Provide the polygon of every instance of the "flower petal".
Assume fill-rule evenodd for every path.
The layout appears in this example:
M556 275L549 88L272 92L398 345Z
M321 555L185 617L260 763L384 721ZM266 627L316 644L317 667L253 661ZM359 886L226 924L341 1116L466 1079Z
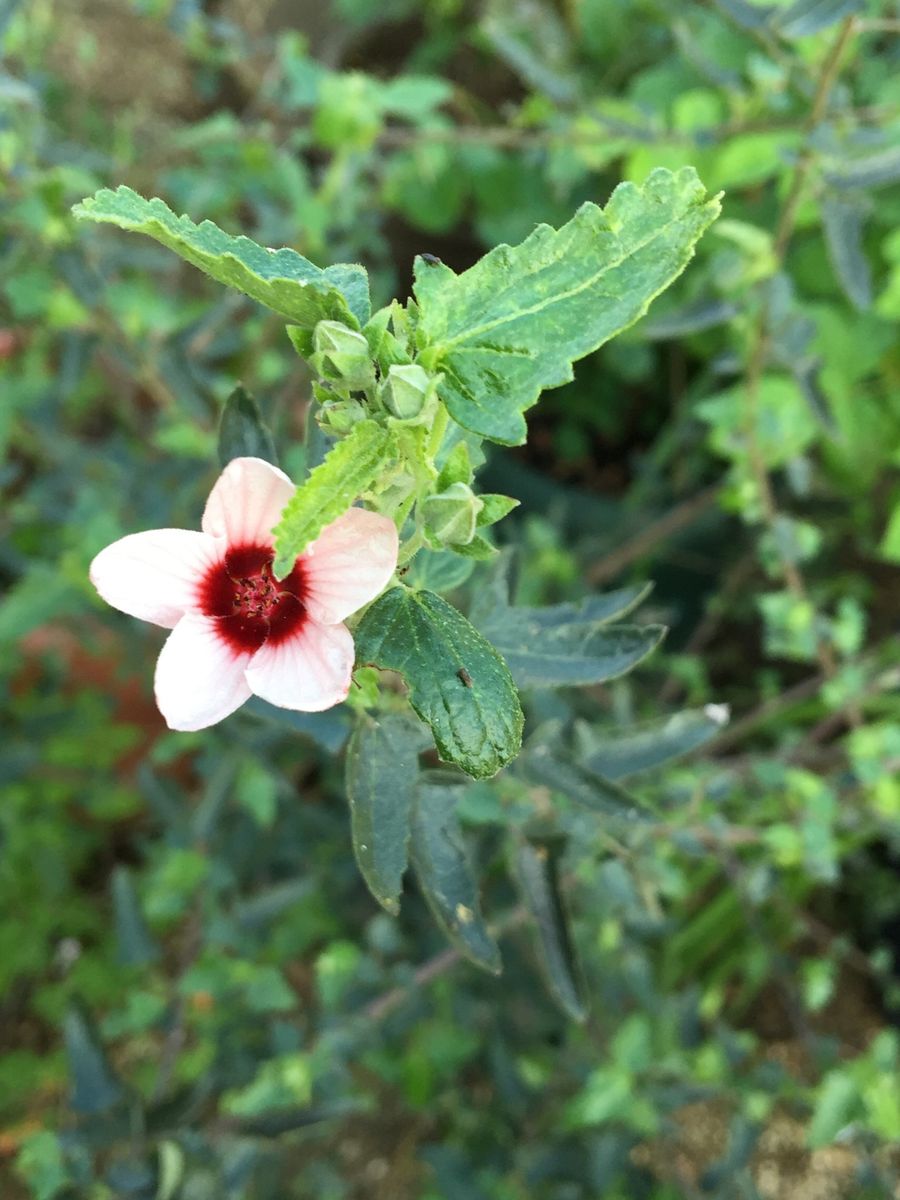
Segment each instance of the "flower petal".
M352 508L325 528L319 536L303 553L304 603L314 620L327 624L340 622L379 594L396 569L398 550L398 534L393 521L362 509Z
M296 634L279 643L268 642L255 653L246 672L247 681L253 693L276 706L307 712L321 711L343 701L348 693L355 654L352 636L345 625L320 625L308 618Z
M282 471L261 459L252 457L241 457L233 460L226 466L210 493L202 519L202 529L208 534L226 538L230 546L243 545L272 545L271 531L279 521L282 510L295 491L294 485Z
M178 529L162 529L128 535L109 545L94 558L90 568L90 578L101 597L114 607L128 614L167 628L173 628L183 615L197 604L197 587L204 572L224 554L224 544L205 533Z
M225 718L252 695L244 673L251 656L247 653L237 653L218 635L216 619L190 612L181 619L167 639L158 659L155 677L155 692L157 704L171 730L190 731L205 728Z

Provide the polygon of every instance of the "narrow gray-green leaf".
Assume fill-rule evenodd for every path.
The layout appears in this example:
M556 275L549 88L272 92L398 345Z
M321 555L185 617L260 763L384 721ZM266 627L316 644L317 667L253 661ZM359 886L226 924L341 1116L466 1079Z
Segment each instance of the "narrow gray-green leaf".
M403 874L406 869L412 807L419 773L418 754L428 744L426 730L411 717L400 714L386 714L377 719L363 716L349 742L346 761L346 788L350 807L353 848L361 872L373 896L390 914L398 913Z
M150 236L216 280L247 295L308 330L325 318L362 326L369 318L368 278L364 268L356 264L340 264L321 270L290 247L272 251L243 236L232 237L208 220L197 225L186 216L178 216L159 198L146 199L124 185L115 190L103 189L72 207L77 218L114 224L120 228Z
M826 181L834 187L850 189L875 188L897 182L900 178L900 148L892 147L875 153L845 160L837 167L824 172Z
M63 1018L63 1035L69 1064L72 1087L71 1104L78 1114L92 1115L107 1111L126 1098L126 1090L112 1069L98 1035L94 1021L80 1003L72 1003Z
M838 280L851 303L860 311L868 310L872 301L872 282L871 269L863 248L863 233L867 213L864 203L850 194L849 199L834 195L824 198L821 208L826 245L831 263Z
M374 421L364 420L353 426L348 436L333 446L322 463L313 470L288 503L274 532L276 540L275 574L279 579L290 572L296 559L327 525L347 510L375 479L392 456L394 444L389 433Z
M218 451L220 462L223 467L235 458L248 456L257 457L277 466L277 457L271 433L263 420L256 400L240 383L233 390L226 400L219 422L218 439Z
M516 772L533 784L541 785L565 795L575 804L609 816L632 819L640 815L641 809L639 802L619 785L588 771L574 762L571 753L564 748L533 740L516 762Z
M425 776L420 783L413 811L410 857L423 893L437 921L451 942L473 963L495 974L501 971L500 952L482 919L477 885L466 851L456 814L456 787L441 782L438 775L432 783Z
M460 276L442 264L428 264L417 258L415 291L419 314L416 334L420 360L428 369L444 373L438 391L456 422L476 433L500 443L515 444L525 441L524 411L536 402L542 390L564 384L573 377L572 364L642 317L651 301L684 269L700 236L720 212L718 199L710 199L692 167L673 173L663 169L654 171L642 187L626 182L616 188L605 210L588 202L558 231L542 224L518 247L498 246Z
M560 894L558 871L558 845L524 840L516 850L516 871L524 903L533 919L538 937L538 960L550 993L566 1014L573 1019L580 1022L586 1019L586 1012L580 996L577 981L578 971L567 918Z
M117 949L119 961L128 966L142 966L159 958L159 949L151 936L143 916L130 871L121 865L115 869L112 876L112 893Z
M641 728L601 737L591 735L589 751L582 760L585 766L608 781L614 781L673 760L699 747L719 734L727 720L727 709L709 706L703 710L688 710Z
M407 680L410 702L419 717L431 727L439 753L444 760L452 762L477 779L494 775L515 756L521 745L523 716L516 689L505 662L490 643L455 608L434 593L396 587L384 594L367 610L355 633L357 661L398 671Z
M603 682L627 673L655 649L665 634L665 628L657 625L605 625L589 620L571 619L571 612L559 614L559 623L553 624L551 615L541 615L541 609L498 609L480 624L480 629L505 658L516 683L520 688L537 687L586 686Z
M824 30L851 14L860 11L863 6L862 0L795 0L792 4L776 9L771 22L774 28L784 36L791 39L809 36Z

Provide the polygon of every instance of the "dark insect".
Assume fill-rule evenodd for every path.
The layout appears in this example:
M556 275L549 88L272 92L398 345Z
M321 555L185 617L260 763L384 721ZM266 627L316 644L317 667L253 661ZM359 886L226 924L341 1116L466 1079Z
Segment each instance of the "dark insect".
M472 688L472 679L467 670L462 666L457 672L457 676L466 688Z
M442 261L439 257L429 253L422 253L420 257L429 265L441 265Z

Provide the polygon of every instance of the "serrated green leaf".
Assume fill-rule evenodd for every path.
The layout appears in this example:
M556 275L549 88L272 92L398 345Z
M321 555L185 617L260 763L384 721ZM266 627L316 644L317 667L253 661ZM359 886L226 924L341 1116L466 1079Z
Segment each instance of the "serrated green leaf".
M431 727L439 753L445 761L453 762L475 778L490 778L515 756L521 745L523 715L515 686L503 659L460 612L434 593L395 587L383 595L367 610L355 633L358 664L372 664L400 672L408 682L410 703L420 718Z
M352 843L358 866L373 896L390 914L398 913L403 874L406 870L412 808L419 772L417 756L428 744L426 731L410 717L399 714L386 714L376 720L364 715L351 738L347 752L345 781L351 816Z
M605 779L614 781L673 760L699 747L719 734L727 720L727 708L723 710L711 706L704 710L685 711L642 728L624 731L610 736L591 735L589 750L582 761L587 768Z
M218 438L218 453L220 462L223 467L235 458L248 456L262 459L277 466L277 457L271 433L265 424L256 401L252 395L239 383L228 397L223 408L219 423Z
M444 373L438 391L456 422L479 435L509 445L525 441L524 411L535 403L542 390L564 384L573 377L572 364L643 316L651 301L684 269L701 234L719 213L718 199L709 199L693 168L684 168L676 174L656 169L641 188L626 182L615 190L605 210L588 202L558 231L542 224L518 247L498 246L459 277L446 266L417 259L415 292L419 313L416 335L420 360L426 368Z
M501 969L499 949L486 927L481 914L477 886L466 852L456 813L456 789L451 782L443 783L439 774L432 777L423 776L418 789L413 812L410 858L423 893L437 921L451 942L473 963L498 975Z
M327 525L346 511L374 480L392 456L393 442L389 432L372 420L364 420L354 425L347 437L333 446L322 463L313 470L288 503L275 530L276 550L274 569L277 578L281 578L291 570L296 559Z
M63 1034L72 1082L71 1102L73 1109L80 1114L89 1115L105 1112L126 1098L125 1088L112 1070L92 1019L80 1004L74 1002L66 1012L63 1021Z
M586 1019L586 1011L580 997L577 981L578 971L566 915L560 893L558 871L559 845L548 842L523 841L516 851L516 872L523 901L534 922L538 937L539 963L550 993L565 1013L574 1020L581 1022Z
M216 280L247 295L308 330L323 319L335 319L355 326L366 323L369 313L368 275L363 267L356 264L339 264L322 270L288 247L272 251L243 236L232 237L208 220L197 225L186 216L178 216L159 198L146 199L124 185L115 190L103 189L72 207L75 217L113 224L120 228L149 235Z
M128 966L142 966L159 958L159 951L148 930L129 870L120 866L114 870L112 878L112 895L118 955L119 961Z

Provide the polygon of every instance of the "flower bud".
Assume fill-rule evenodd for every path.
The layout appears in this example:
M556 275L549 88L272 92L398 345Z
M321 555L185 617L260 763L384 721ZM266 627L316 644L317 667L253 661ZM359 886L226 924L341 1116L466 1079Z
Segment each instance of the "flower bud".
M444 491L428 498L423 504L427 535L440 545L467 545L475 538L477 517L482 507L482 501L475 495L467 484L459 482L451 485Z
M310 357L310 363L322 378L341 383L350 390L362 390L373 386L375 381L374 368L368 343L363 335L336 321L323 320L316 325L313 335L314 352Z
M339 436L346 435L354 425L365 417L366 413L362 404L355 400L349 399L331 402L322 405L317 414L317 419L320 426L325 432Z
M426 409L433 393L433 382L425 370L416 364L395 364L390 367L381 391L381 398L385 406L392 415L399 420L410 421L426 418Z

